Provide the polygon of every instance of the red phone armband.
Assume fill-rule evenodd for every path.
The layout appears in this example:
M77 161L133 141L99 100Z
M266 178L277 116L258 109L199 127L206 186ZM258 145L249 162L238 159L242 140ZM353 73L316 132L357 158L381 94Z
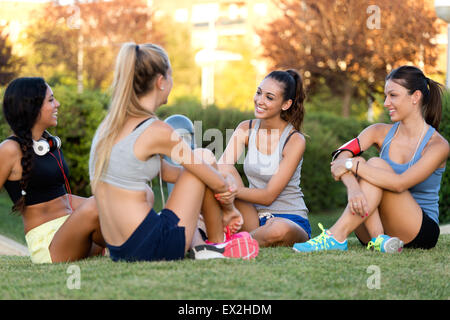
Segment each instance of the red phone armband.
M354 138L343 145L336 150L332 152L332 161L336 160L335 159L341 152L346 151L350 151L353 155L353 157L361 155L363 152L361 149L360 145L359 140L358 138Z

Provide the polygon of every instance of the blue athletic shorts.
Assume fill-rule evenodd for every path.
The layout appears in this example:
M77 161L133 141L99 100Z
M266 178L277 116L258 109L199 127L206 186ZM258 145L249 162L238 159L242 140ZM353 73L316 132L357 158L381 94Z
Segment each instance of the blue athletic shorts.
M311 229L310 225L309 220L302 217L298 215L292 214L272 214L272 217L274 217L284 218L292 221L301 227L308 235L310 239L311 237ZM269 217L269 218L265 216L260 218L260 226L263 226L271 217Z
M178 226L179 219L174 212L168 209L163 209L159 215L152 209L126 242L120 246L114 246L106 244L110 252L110 256L113 261L147 261L174 260L183 259L185 256L185 228Z

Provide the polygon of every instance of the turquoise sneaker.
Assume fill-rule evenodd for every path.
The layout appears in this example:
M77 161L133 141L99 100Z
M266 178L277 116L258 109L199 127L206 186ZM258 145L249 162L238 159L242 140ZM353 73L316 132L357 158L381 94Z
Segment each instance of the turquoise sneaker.
M297 243L293 245L293 250L299 252L311 252L327 250L338 250L345 251L348 249L347 240L342 243L339 242L323 228L323 226L320 222L318 225L322 232L320 235L306 242L302 243Z
M370 250L382 252L389 253L399 253L402 251L404 243L400 239L396 237L392 237L385 235L380 235L376 238L372 238L372 240L368 242L367 249Z

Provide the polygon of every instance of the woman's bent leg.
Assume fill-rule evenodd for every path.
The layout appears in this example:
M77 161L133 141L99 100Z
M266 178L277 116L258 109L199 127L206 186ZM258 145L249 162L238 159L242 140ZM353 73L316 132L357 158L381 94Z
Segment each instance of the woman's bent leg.
M338 241L342 241L346 239L351 232L355 230L373 214L379 213L379 215L384 233L392 237L398 237L405 243L412 241L419 232L422 221L422 212L420 207L408 191L397 193L384 190L370 183L361 178L360 185L368 203L369 211L369 216L361 218L359 215L352 215L348 207L345 209L343 214L330 230ZM388 163L379 158L372 158L366 163L375 167L383 168L387 170L392 170ZM370 236L372 236L370 230L367 230Z
M201 180L186 170L183 170L175 184L174 187L166 204L166 208L174 212L180 220L178 225L185 228L185 251L189 250L192 241L197 228L197 224L205 192L205 186Z
M291 246L295 243L299 243L307 241L309 237L306 231L305 231L295 223L293 221L283 218L275 217L270 219L262 226L258 228L251 232L253 238L258 241L260 247L279 246Z
M97 208L94 197L86 198L78 197L72 195L72 204L74 208L73 212L55 234L49 248L50 254L53 262L63 262L74 261L85 258L91 255L100 253L103 248L106 244L101 233Z

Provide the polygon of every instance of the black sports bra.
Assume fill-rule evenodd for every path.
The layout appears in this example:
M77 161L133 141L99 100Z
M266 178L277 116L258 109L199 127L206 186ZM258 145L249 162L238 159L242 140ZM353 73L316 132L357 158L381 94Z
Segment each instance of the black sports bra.
M58 162L62 164L66 178L68 175L68 168L60 149L57 149L49 152L43 156L34 155L33 160L33 167L31 171L31 177L26 190L25 201L26 205L30 205L37 204L49 201L61 196L67 193L65 186L65 181L64 176L58 164ZM15 203L22 197L19 180L8 180L3 184L12 201ZM13 136L6 138L18 142L17 138Z

